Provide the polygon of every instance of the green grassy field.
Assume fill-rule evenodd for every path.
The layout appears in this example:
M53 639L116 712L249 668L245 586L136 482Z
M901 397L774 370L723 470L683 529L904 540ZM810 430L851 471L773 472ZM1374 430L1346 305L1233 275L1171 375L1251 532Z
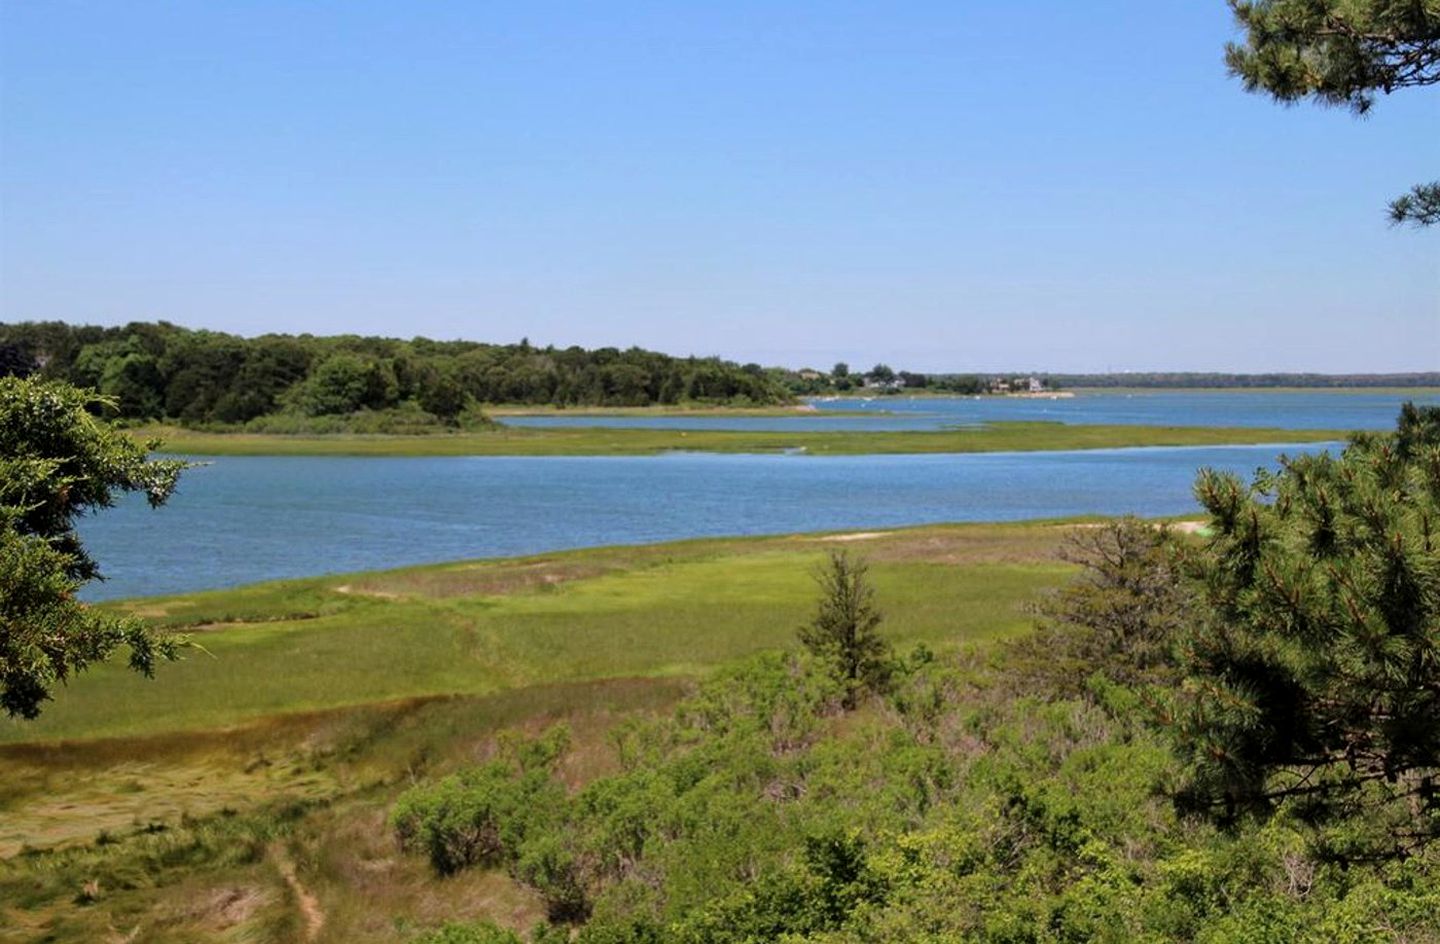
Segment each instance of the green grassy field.
M885 532L693 541L310 579L115 604L163 626L186 630L201 646L148 681L118 666L104 666L71 682L36 722L0 724L0 940L402 941L410 928L473 915L498 916L521 928L542 914L532 895L496 874L435 883L421 862L398 853L382 819L395 793L414 780L487 755L503 729L538 730L551 720L567 720L577 739L564 774L578 784L615 767L608 733L623 718L666 711L708 670L759 650L789 647L814 603L813 570L833 547L848 548L869 558L887 633L902 652L920 641L942 653L1024 631L1030 601L1070 572L1055 554L1068 523L936 526Z
M560 407L552 405L520 404L495 404L482 407L486 414L493 417L522 416L683 416L764 417L806 416L815 414L815 408L799 403L795 404L747 407L694 404L657 405L624 407ZM840 411L837 415L870 415L872 411Z
M1049 557L1056 531L1052 525L925 527L842 543L814 537L697 541L642 547L576 551L533 558L465 563L293 581L119 604L164 625L188 631L198 646L151 681L111 664L76 679L36 722L0 722L0 742L114 736L215 728L271 715L433 695L481 695L539 684L622 677L690 675L761 648L789 645L815 594L810 575L829 547L862 547L873 560L875 580L897 643L988 639L1026 624L1019 603L1059 578L1064 568Z
M503 427L483 432L424 435L354 435L296 436L237 433L206 433L174 427L142 427L133 431L138 438L161 438L165 451L189 455L332 455L371 456L522 455L649 455L678 450L735 453L772 453L796 450L819 455L946 453L1059 450L1155 446L1202 446L1337 441L1347 437L1346 431L1127 425L1072 425L1044 422L1003 422L966 430L869 432L765 431Z

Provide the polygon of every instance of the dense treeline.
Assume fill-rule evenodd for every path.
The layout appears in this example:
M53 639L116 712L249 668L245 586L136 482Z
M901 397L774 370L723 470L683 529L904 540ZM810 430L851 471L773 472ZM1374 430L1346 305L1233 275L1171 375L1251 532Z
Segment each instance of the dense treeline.
M739 365L716 358L678 357L638 349L537 348L524 341L515 345L350 336L269 335L253 338L179 327L165 322L99 327L46 322L0 325L0 374L31 373L94 389L116 401L122 417L132 420L171 420L189 425L256 425L283 428L286 417L296 420L388 413L419 425L476 416L476 404L516 404L569 406L636 406L689 403L748 405L782 403L790 396L781 384L757 364Z
M1045 392L1077 388L1107 388L1200 389L1331 388L1440 387L1440 372L1419 372L1388 374L1365 374L1150 372L1093 374L995 372L988 374L928 373L893 369L881 363L866 372L853 371L842 362L828 372L811 369L783 372L785 386L796 396L824 396L862 390L890 394L921 391L969 396L992 393L1006 393L1030 390L1030 378L1036 378Z
M249 338L155 322L112 327L77 326L59 322L0 323L0 376L34 374L94 389L115 401L123 419L141 422L167 420L190 426L245 427L258 431L421 431L441 425L475 425L485 422L480 407L490 403L564 407L705 404L745 406L784 403L797 396L822 396L862 389L882 393L922 391L968 395L1026 389L1028 376L919 373L878 364L863 373L838 363L828 372L740 365L717 358L677 357L638 349L537 348L524 341L514 345L352 336L271 335ZM1440 372L1380 375L1139 373L1131 374L1041 374L1046 391L1068 387L1245 387L1440 386Z
M1221 388L1263 388L1286 387L1321 388L1368 387L1440 387L1440 372L1419 372L1383 374L1258 373L1254 374L1193 372L1137 372L1105 374L1048 374L1043 377L1058 387Z

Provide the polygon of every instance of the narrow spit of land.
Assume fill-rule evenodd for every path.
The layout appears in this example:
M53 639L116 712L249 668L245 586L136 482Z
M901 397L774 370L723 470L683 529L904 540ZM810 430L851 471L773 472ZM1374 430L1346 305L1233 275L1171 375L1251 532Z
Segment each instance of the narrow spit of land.
M551 405L517 404L503 404L485 407L486 414L501 419L510 416L546 416L569 417L620 416L716 417L783 417L812 416L818 412L817 408L806 403L745 407L684 404L623 407L611 406L571 406L563 408ZM856 410L827 411L826 416L869 416L882 411Z
M798 452L815 455L924 454L1068 450L1160 446L1168 447L1329 442L1347 438L1345 430L1293 430L1272 428L1111 425L1074 425L1049 422L1001 422L970 429L927 431L766 431L600 428L541 428L501 427L487 431L420 435L289 435L203 432L174 427L141 427L133 431L138 438L159 438L166 452L195 455L470 456L609 456L654 455L675 450L739 454Z

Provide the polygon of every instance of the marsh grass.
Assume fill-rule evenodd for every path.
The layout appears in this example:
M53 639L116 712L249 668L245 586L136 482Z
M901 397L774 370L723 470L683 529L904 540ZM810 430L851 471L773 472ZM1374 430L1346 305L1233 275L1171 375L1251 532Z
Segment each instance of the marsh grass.
M146 680L117 665L104 665L75 680L36 722L0 722L0 742L125 736L229 726L276 714L452 694L477 695L544 683L604 678L685 676L757 650L787 646L809 610L814 589L809 575L831 545L811 536L600 549L510 561L454 565L278 583L120 604L163 625L193 631L202 647L162 669L162 680ZM865 544L875 561L873 576L897 644L924 642L933 646L993 638L1027 625L1021 602L1062 579L1067 567L1045 555L1061 532L1052 526L1022 525L922 528L883 534Z
M1027 627L1025 601L1069 572L1053 553L1069 524L930 526L891 532L686 541L302 580L115 604L164 625L194 631L205 647L149 682L110 666L79 678L34 725L4 724L0 749L0 939L194 941L299 941L312 933L308 907L323 913L314 941L405 941L418 929L482 914L524 929L545 913L535 894L501 874L480 872L437 883L421 860L400 852L384 825L384 811L403 788L493 756L502 731L538 732L560 720L574 735L558 776L572 789L615 771L620 758L611 739L623 720L666 713L710 669L758 650L790 647L814 600L810 571L839 540L869 556L888 631L902 648L919 641L939 650L974 648Z
M239 728L60 744L0 746L2 782L22 785L4 819L6 831L26 834L29 844L0 852L0 940L104 941L136 933L144 941L306 941L310 926L299 900L302 893L323 918L320 941L405 940L408 928L436 925L451 917L499 916L523 928L543 913L533 894L500 875L476 874L437 884L423 863L399 853L385 824L385 810L398 789L495 754L500 732L532 733L561 720L575 733L561 775L576 786L617 768L608 733L620 719L663 712L689 689L679 680L621 679L520 689L485 698L443 697L263 719ZM61 824L46 817L47 808L66 809L73 815Z
M1074 425L1051 422L999 422L958 430L861 432L837 431L773 431L498 427L487 431L424 435L293 435L203 432L176 427L143 427L133 431L137 437L161 439L167 452L189 455L516 456L582 455L652 455L670 451L696 451L729 453L775 453L797 451L819 455L954 453L1061 450L1155 446L1196 446L1343 441L1349 433L1339 430L1120 425Z

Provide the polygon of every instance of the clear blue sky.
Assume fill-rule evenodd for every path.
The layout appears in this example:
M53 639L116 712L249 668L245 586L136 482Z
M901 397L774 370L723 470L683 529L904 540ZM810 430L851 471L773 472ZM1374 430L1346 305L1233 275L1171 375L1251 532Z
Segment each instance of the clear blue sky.
M247 334L287 331L639 346L793 365L885 362L914 369L1180 369L1370 371L1440 369L1440 233L1388 228L1383 204L1413 183L1440 177L1440 94L1411 90L1381 101L1371 118L1248 96L1223 72L1222 44L1235 34L1223 0L950 2L386 3L38 2L0 1L0 320L51 319L110 324L150 318Z

